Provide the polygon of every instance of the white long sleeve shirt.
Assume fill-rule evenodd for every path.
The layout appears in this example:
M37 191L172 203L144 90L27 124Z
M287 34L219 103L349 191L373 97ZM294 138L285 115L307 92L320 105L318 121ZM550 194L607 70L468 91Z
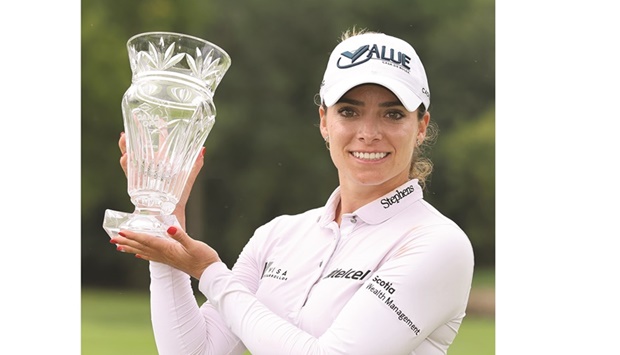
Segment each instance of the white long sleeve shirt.
M152 321L159 354L242 354L247 348L253 355L354 354L390 355L401 354L431 355L446 354L464 317L472 280L474 259L471 243L463 231L424 200L418 180L411 180L395 190L349 214L343 214L340 227L334 220L340 194L337 188L324 206L295 216L281 216L258 228L243 250L231 271L222 263L213 264L206 269L199 282L199 289L209 300L199 308L194 297L188 275L163 264L151 262L151 299Z

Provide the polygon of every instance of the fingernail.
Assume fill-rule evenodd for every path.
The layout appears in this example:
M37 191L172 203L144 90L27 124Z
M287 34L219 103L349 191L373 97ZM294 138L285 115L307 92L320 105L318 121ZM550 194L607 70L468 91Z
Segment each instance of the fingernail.
M141 259L142 258L139 254L135 254L135 257Z
M117 248L117 251L124 252L122 247L121 246L117 246L116 250Z
M206 150L205 147L202 147L200 153L200 157L204 157L205 151Z
M120 133L121 138L123 136L124 134L124 133L122 130Z
M177 230L177 228L173 226L172 226L168 228L167 231L168 234L172 235L176 234Z
M117 244L117 241L115 239L111 239L110 242L112 244Z
M123 232L119 232L118 234L123 237L127 237L126 236Z

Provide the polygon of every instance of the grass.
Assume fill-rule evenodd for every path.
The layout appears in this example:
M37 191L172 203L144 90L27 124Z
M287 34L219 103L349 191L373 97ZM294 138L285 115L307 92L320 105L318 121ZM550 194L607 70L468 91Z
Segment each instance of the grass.
M471 316L467 316L460 327L459 332L453 343L450 347L448 353L450 355L495 355L495 322L493 318Z
M81 342L82 350L81 354L88 355L107 355L111 354L122 355L126 354L137 355L157 355L150 319L149 298L148 292L99 289L82 289L81 304L81 329L82 333ZM460 328L459 333L449 351L449 355L495 355L495 323L494 318L468 315L464 320ZM494 273L490 271L475 272L474 287L493 288Z
M152 355L157 353L150 321L149 294L144 293L108 290L82 290L81 305L81 329L82 333L81 342L82 350L81 354L90 355L128 354L137 355Z

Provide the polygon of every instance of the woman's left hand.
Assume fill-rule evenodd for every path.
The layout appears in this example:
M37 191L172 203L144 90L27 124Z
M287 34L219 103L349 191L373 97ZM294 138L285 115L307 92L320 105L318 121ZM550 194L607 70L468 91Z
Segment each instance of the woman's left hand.
M166 238L158 237L148 234L134 232L126 230L120 230L119 235L109 241L117 246L117 250L123 252L136 254L136 258L163 263L183 271L198 280L206 268L213 263L221 261L216 251L204 242L192 239L181 227L171 226L167 231L171 238Z

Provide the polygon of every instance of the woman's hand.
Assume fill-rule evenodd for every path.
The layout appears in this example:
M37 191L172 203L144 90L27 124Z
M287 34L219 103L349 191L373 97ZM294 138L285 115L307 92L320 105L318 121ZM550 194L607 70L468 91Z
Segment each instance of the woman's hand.
M193 166L183 191L173 213L177 218L181 226L185 227L185 208L191 192L191 190L195 182L198 175L204 164L204 157L205 149L203 146ZM122 131L118 142L119 148L121 152L120 165L126 176L127 176L128 172L127 168L128 160L126 145L126 136Z
M167 231L171 238L164 238L142 233L138 233L121 229L118 236L110 240L110 243L117 245L117 250L123 252L135 254L137 258L164 263L182 271L197 279L199 279L206 268L213 263L221 261L216 251L205 243L191 238L184 230L179 227L171 226Z
M120 165L126 176L127 176L127 159L126 144L126 140L125 133L121 131L120 137L118 142L119 148L121 152Z

